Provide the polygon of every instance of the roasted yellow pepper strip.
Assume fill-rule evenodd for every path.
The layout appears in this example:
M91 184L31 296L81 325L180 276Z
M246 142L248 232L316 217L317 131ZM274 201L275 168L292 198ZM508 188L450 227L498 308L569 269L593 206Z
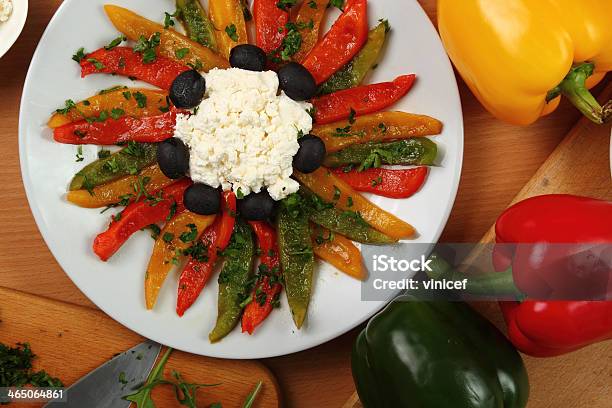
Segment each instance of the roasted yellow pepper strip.
M66 198L70 202L84 208L100 208L121 202L122 200L131 201L135 200L139 193L143 194L142 189L143 185L148 193L152 193L171 184L175 181L168 178L162 173L158 165L156 164L147 168L143 169L139 175L128 176L106 184L93 188L92 193L86 190L79 190L69 191Z
M75 108L69 109L67 113L56 113L49 119L48 126L51 128L56 128L66 124L92 117L97 117L103 111L111 112L114 109L122 109L126 115L134 117L143 117L159 115L163 113L164 108L168 108L168 104L167 99L168 93L161 90L155 90L140 88L132 88L122 87L118 90L98 94L76 104ZM146 103L143 107L142 98L138 99L133 95L143 95L146 99Z
M311 224L311 236L313 244L313 250L316 256L332 265L342 272L350 276L360 280L366 280L367 274L363 262L360 250L356 247L352 241L345 237L331 232L325 228Z
M612 118L612 100L602 108L587 90L601 80L607 72L612 71L612 0L461 0L438 0L438 26L445 47L455 66L478 99L496 117L513 124L527 125L557 108L560 94L564 95L590 119L598 124Z
M183 256L183 251L197 243L200 236L214 221L216 215L202 216L186 210L178 214L165 225L155 242L153 250L145 276L145 297L147 310L153 309L162 285L173 266L178 264Z
M320 27L330 0L307 0L302 2L296 18L296 23L300 26L299 31L301 35L302 41L300 49L293 57L294 60L301 63L319 41Z
M299 181L324 200L335 204L336 207L345 210L357 212L360 214L364 221L379 231L393 238L398 239L409 238L414 235L415 230L412 226L393 215L385 211L369 201L360 194L354 190L346 183L328 170L324 168L320 168L314 172L309 174L304 174L294 170L294 177Z
M242 44L246 44L248 41L246 25L242 5L240 0L209 0L209 16L215 29L215 34L220 54L229 59L231 49L237 45Z
M402 112L381 112L355 118L353 122L344 121L323 125L315 125L311 133L321 138L324 142L328 153L336 152L354 144L385 141L440 134L442 130L442 123L436 119L423 115L419 115Z
M127 9L117 6L107 4L104 8L109 18L115 27L130 39L136 41L142 36L148 39L157 32L161 33L158 51L162 56L176 60L183 64L190 64L197 67L201 66L201 70L208 71L213 68L229 68L229 62L221 56L210 49L194 41L172 29L166 29L161 25L151 21ZM188 48L189 52L181 59L177 57L176 51Z

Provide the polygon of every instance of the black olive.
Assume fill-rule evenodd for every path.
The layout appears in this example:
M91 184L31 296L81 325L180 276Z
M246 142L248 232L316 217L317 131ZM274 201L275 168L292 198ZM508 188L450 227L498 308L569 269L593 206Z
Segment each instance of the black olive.
M301 65L295 62L291 62L281 68L278 72L280 87L292 100L301 101L309 99L315 96L317 89L316 83L311 73Z
M272 199L267 191L264 190L258 193L252 193L248 195L241 200L238 200L238 209L240 213L246 220L257 221L262 221L270 218L274 215L276 204L276 202Z
M204 96L206 88L206 83L204 77L198 72L194 70L190 70L182 73L175 78L170 89L170 98L174 105L179 108L194 108L200 104Z
M216 214L220 211L221 201L220 191L217 189L204 184L197 183L186 189L183 199L185 208L194 213L202 215L209 215Z
M231 67L252 71L264 71L266 68L267 57L265 52L260 48L254 45L248 44L240 44L231 49L229 60Z
M158 146L156 155L158 164L164 175L171 179L177 179L183 177L189 169L189 150L181 140L177 138L169 138L159 144Z
M324 142L319 137L311 135L306 135L299 139L298 142L300 146L298 152L293 158L293 167L299 171L306 174L311 173L318 169L322 164L326 155L326 150Z

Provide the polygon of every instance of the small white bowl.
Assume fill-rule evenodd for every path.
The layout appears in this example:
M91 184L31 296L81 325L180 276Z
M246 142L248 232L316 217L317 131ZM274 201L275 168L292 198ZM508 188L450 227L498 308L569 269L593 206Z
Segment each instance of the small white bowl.
M13 9L9 18L6 22L0 23L0 58L7 52L16 41L22 31L25 24L28 12L28 0L12 0Z

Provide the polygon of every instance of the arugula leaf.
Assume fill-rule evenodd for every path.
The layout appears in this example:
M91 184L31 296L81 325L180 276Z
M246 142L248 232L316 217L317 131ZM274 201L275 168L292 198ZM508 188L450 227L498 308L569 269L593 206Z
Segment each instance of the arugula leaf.
M154 387L164 382L163 377L163 372L169 358L173 350L172 348L168 348L158 363L153 369L149 375L143 387L142 387L135 393L125 396L124 399L135 403L137 408L156 408L151 398L151 392Z
M252 391L247 397L247 398L242 407L243 408L250 408L252 407L257 396L260 392L263 385L263 381L259 381L255 387Z

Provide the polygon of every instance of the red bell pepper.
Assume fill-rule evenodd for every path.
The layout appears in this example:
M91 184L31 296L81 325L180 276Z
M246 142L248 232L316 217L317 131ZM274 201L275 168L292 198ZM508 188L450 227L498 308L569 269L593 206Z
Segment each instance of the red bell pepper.
M286 25L289 20L289 14L287 10L283 10L278 6L279 0L254 0L253 5L253 15L255 23L256 35L256 43L267 55L279 48L287 32Z
M348 63L359 51L363 46L367 40L368 35L367 0L348 0L343 13L337 20L321 41L316 45L303 62L304 67L309 70L318 84L322 83L337 71Z
M257 326L265 320L271 312L278 297L282 290L282 286L280 274L280 265L276 232L267 222L249 222L256 234L261 254L260 264L258 278L253 288L251 301L245 308L242 318L242 332L247 332L251 335Z
M221 217L217 217L213 224L205 231L200 239L202 243L207 249L207 255L202 261L192 258L188 262L180 275L179 282L176 311L179 316L183 316L185 312L196 300L206 284L212 275L218 256L219 252L224 250L228 245L230 241L234 227L236 210L236 197L234 193L230 191L223 193L223 198L224 204Z
M495 270L504 271L511 267L516 286L524 292L563 293L566 288L564 281L572 280L572 276L568 276L568 270L558 263L559 253L551 253L543 243L576 244L575 248L593 243L612 244L612 203L588 198L565 195L546 195L528 199L509 208L500 216L496 224L496 240L499 244L494 253ZM546 301L526 300L521 302L499 302L507 323L509 338L520 351L533 356L542 357L561 355L583 347L595 342L612 339L612 301ZM508 250L508 244L538 244L539 255L540 267L528 263L528 258L534 259L517 245L514 253ZM553 261L557 268L557 277L551 274L551 268L546 265L546 257L555 257ZM561 251L571 250L572 246L563 244ZM533 255L533 245L529 246ZM573 285L579 285L578 281L574 281Z
M79 62L82 68L81 76L84 77L91 74L98 73L115 74L139 79L146 82L163 89L169 90L174 79L180 74L190 68L173 60L158 55L154 61L150 63L144 63L142 53L139 53L128 47L116 47L110 50L102 48L88 55Z
M387 82L361 86L354 88L344 90L315 98L311 101L315 109L315 121L318 125L330 123L349 118L352 110L358 115L362 115L377 112L390 106L406 95L411 88L416 78L414 74L397 77L393 82Z
M346 182L357 191L364 191L391 198L406 198L411 196L419 190L423 184L427 176L428 170L427 166L408 169L393 169L373 168L363 171L351 170L347 172L342 168L332 170L337 176Z
M124 210L113 218L108 229L104 232L98 235L94 240L93 249L102 261L108 260L127 240L134 233L152 224L164 221L174 212L180 212L184 210L183 203L183 197L184 191L193 183L188 179L183 179L159 191L159 195L152 196L152 198L143 200L129 204Z
M156 116L137 118L129 116L122 116L117 119L110 117L102 121L90 121L84 120L67 124L54 129L54 140L60 143L71 144L83 144L114 145L130 141L156 143L160 142L173 136L177 113L183 112L171 107L168 112Z

